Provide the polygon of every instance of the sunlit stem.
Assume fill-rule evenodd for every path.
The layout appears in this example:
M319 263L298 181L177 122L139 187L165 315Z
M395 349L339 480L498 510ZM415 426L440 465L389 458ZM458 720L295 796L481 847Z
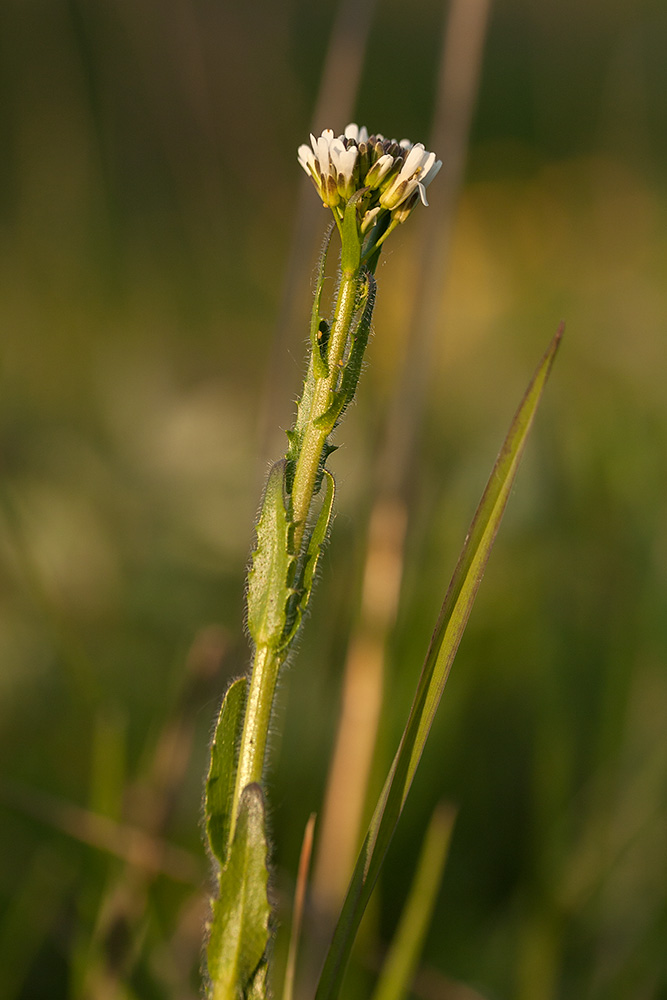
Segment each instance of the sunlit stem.
M295 554L301 550L324 450L332 426L318 421L330 407L341 377L343 363L364 279L359 265L356 269L343 269L327 349L327 374L315 379L308 419L295 467L291 493L292 517L295 526L293 542ZM255 650L240 748L232 807L231 836L234 832L242 792L247 785L262 780L271 713L279 670L287 655L287 647L279 650L259 645ZM275 586L284 587L284 581L275 581ZM312 359L309 373L313 374Z
M342 223L342 218L339 210L335 209L332 209L332 213L340 236L342 241L343 236Z
M327 352L328 375L317 380L312 399L311 411L296 464L292 489L292 514L295 525L294 543L296 553L300 549L312 502L317 475L320 467L322 454L330 428L318 426L317 419L325 414L331 403L333 393L337 387L341 374L341 364L347 344L354 315L361 278L360 269L342 274L337 298L334 321L332 325Z
M399 223L397 219L392 219L388 227L382 235L366 249L362 257L362 263L366 261L373 253L377 252L391 232L396 228Z
M247 785L261 781L262 777L271 712L279 670L284 660L284 655L266 646L257 646L255 651L247 702L232 807L230 841L233 837L242 792Z

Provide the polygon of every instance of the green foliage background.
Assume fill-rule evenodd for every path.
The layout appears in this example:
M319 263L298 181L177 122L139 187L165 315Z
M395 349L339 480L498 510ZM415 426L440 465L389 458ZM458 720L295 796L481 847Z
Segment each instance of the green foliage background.
M271 425L288 427L303 368L314 248L303 249L304 294L285 362L271 355L300 181L295 148L307 135L335 5L260 1L244 6L210 0L5 0L0 9L0 459L2 470L0 529L0 991L8 1000L97 996L87 978L110 957L104 919L111 898L133 878L119 859L83 842L84 819L63 832L62 803L151 829L146 780L168 720L188 718L188 757L160 832L193 856L190 883L161 875L144 885L126 997L196 996L206 867L199 821L208 742L222 690L245 666L243 583L265 462L259 425L271 381L280 378ZM472 984L484 997L654 998L667 996L663 949L667 928L667 670L667 290L667 12L652 0L498 1L492 15L478 105L443 300L443 316L414 484L402 607L392 646L384 753L393 753L446 584L482 487L524 385L561 317L568 331L507 516L381 885L369 950L379 956L396 923L424 828L436 797L456 803L459 812L441 898L424 956L431 973ZM420 229L412 223L396 237L378 272L378 307L359 399L339 436L337 516L299 654L285 675L270 783L277 897L290 893L306 816L320 806L346 640L358 591L370 484L367 473L400 365ZM443 5L381 0L375 15L355 117L375 131L427 141ZM278 434L267 449L275 459L285 448Z

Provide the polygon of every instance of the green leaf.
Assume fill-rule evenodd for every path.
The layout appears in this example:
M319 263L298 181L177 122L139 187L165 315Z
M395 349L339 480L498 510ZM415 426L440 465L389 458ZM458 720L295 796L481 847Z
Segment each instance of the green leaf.
M299 629L312 592L316 569L327 535L332 513L335 489L335 480L328 470L323 470L324 499L318 517L308 540L302 563L302 568L291 599L287 617L289 626L282 643L282 648L288 647Z
M238 750L243 722L247 688L247 678L239 678L230 685L222 704L211 749L210 765L206 783L205 800L206 831L211 852L223 868L227 861L231 823L231 812L238 759Z
M263 796L258 784L250 784L243 790L235 832L227 866L220 877L220 896L213 904L209 939L207 946L207 963L210 980L209 1000L239 1000L249 994L258 997L256 976L260 973L269 937L269 923L270 909L267 896L267 846Z
M370 332L376 291L376 283L374 278L369 272L366 276L368 282L366 295L358 325L352 336L352 344L349 355L344 368L340 388L332 394L332 403L321 416L316 419L315 424L329 433L333 430L345 409L354 397L363 365L363 360Z
M313 363L313 370L316 378L326 378L329 373L325 350L327 337L323 336L325 332L321 327L322 319L320 312L321 298L324 284L326 261L332 235L334 228L334 223L328 229L320 257L315 294L311 315L310 334L310 340Z
M314 578L321 553L326 540L333 508L335 489L335 480L328 470L323 471L323 484L324 496L322 506L316 522L308 542L301 586L302 596L300 604L301 614L305 611L309 601L313 586Z
M375 884L412 782L456 652L466 625L509 495L532 422L563 333L561 327L546 352L515 415L475 515L443 604L400 744L366 834L321 976L315 1000L331 1000L338 996L356 932Z
M389 952L385 960L372 1000L400 1000L408 994L419 960L423 944L431 919L441 882L454 823L455 811L441 804L434 811L426 833L413 883Z
M256 645L276 649L279 645L285 628L288 600L292 592L290 579L294 566L294 557L290 551L290 530L291 524L286 511L284 497L284 482L285 460L274 463L269 475L257 529L257 544L252 557L252 566L248 575L247 605L248 609L248 629Z

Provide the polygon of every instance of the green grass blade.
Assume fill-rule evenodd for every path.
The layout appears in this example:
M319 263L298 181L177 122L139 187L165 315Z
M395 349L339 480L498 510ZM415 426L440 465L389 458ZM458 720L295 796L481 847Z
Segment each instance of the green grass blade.
M562 325L540 363L513 420L475 515L445 598L420 677L406 727L364 840L343 907L325 963L316 995L316 1000L334 1000L338 995L356 933L376 881L413 779L456 652L466 625L510 492L533 419L561 339Z
M384 963L372 1000L401 1000L407 995L418 964L424 939L428 930L441 882L455 818L455 811L441 804L434 811L426 833L413 883L388 955Z

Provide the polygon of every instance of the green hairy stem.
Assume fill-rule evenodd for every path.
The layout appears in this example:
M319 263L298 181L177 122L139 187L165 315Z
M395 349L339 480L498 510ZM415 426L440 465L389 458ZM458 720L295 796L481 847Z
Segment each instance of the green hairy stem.
M311 323L309 365L294 427L288 434L287 456L271 468L256 531L257 538L247 582L248 629L255 648L249 682L238 681L230 688L222 706L213 744L206 793L207 830L211 852L219 866L217 898L213 901L207 953L211 1000L233 1000L261 995L266 973L266 947L269 936L269 908L266 896L266 844L262 782L271 714L279 671L288 656L308 603L320 552L325 541L333 507L334 481L324 464L333 447L328 440L356 390L370 330L376 283L368 266L363 263L356 204L351 199L342 224L341 271L332 318L326 321L320 311L330 232L321 259Z
M314 338L311 334L311 355L294 431L290 431L287 459L272 471L258 530L258 541L250 574L248 600L249 626L255 649L232 807L232 836L241 795L247 784L261 782L269 723L278 672L289 652L312 588L312 571L305 577L310 561L320 553L311 551L308 527L314 499L320 493L326 459L332 449L328 439L355 391L370 327L374 280L360 259L355 206L351 205L343 229L342 270L331 327L319 314L327 242L322 261L311 326L317 328ZM257 557L263 545L271 549L269 566L260 569L257 589L253 577L266 552ZM268 529L276 534L270 541L264 537L263 520L267 509L275 509ZM271 612L264 611L270 602L274 605ZM258 604L265 613L257 615Z

